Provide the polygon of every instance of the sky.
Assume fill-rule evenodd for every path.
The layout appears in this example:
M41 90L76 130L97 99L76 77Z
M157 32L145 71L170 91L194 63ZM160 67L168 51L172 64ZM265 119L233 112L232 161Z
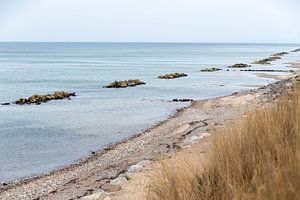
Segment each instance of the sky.
M69 42L73 41L84 42L209 42L265 42L288 43L300 43L300 0L0 0L0 41L28 41Z

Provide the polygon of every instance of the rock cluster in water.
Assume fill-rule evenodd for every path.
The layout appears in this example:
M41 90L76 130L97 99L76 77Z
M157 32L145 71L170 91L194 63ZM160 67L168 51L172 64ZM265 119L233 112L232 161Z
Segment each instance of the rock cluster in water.
M105 88L119 88L134 87L138 85L142 85L146 84L146 83L138 79L134 80L130 80L120 81L115 81L106 85L106 86L103 87Z
M241 70L239 71L254 72L289 72L293 73L295 71L293 70L282 70L268 69L260 69L254 70L256 69L252 70L254 69L248 69L246 70Z
M178 98L174 99L173 98L172 102L192 102L195 100L191 99L176 99Z
M212 67L214 68L206 68L199 70L202 72L213 72L223 70L219 68L216 68Z
M251 65L240 63L236 64L233 65L227 67L231 68L242 68L251 67Z
M271 57L283 56L289 54L288 52L279 52L281 53L272 54Z
M161 75L157 78L164 79L173 79L183 77L189 76L187 74L183 73L172 73L170 74Z
M300 52L300 48L296 49L290 52Z
M70 93L62 91L58 91L53 93L45 95L33 95L28 98L21 98L14 103L21 105L28 104L38 104L45 103L52 100L57 100L61 99L70 98L72 96L76 96L76 94L74 93Z
M251 64L270 64L270 62L275 61L281 59L281 57L279 56L271 56L269 57L261 60L255 61Z

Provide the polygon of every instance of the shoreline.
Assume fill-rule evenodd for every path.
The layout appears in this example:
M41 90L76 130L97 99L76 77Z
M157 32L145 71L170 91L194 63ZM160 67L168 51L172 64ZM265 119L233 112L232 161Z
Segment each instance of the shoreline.
M242 104L249 105L255 104L256 100L262 101L257 103L265 103L271 100L267 93L265 98L264 91L276 86L276 84L287 81L296 76L297 73L293 73L282 80L257 89L237 92L226 96L202 100L198 100L172 114L168 118L157 123L153 126L143 131L124 140L109 144L104 148L85 158L83 158L73 163L40 175L11 182L8 185L0 187L0 199L29 199L42 197L44 199L56 199L62 195L62 199L86 196L87 191L94 190L108 181L116 177L127 170L129 166L135 164L143 159L148 160L157 160L177 151L176 145L183 141L186 136L199 129L201 133L207 132L210 127L223 120L230 120L236 113L235 106ZM223 119L214 119L206 118L209 114L205 115L205 112L211 112L212 115L224 112L227 113L226 109L234 109L228 111L230 113ZM224 100L228 102L233 101L229 104L224 103L220 111L213 104ZM198 116L188 116L194 113L194 110L199 111L199 107L205 110ZM139 144L142 145L132 151L125 148ZM99 177L90 184L85 183L87 179L93 179L93 176ZM84 192L73 186L77 184L83 185ZM243 98L241 102L234 102L239 98ZM118 163L113 159L119 156ZM294 66L299 68L299 63L295 63ZM60 182L51 185L50 182ZM117 154L128 153L122 156ZM143 150L140 152L134 152L137 150ZM102 175L100 171L106 171ZM148 148L144 147L147 142ZM161 131L166 128L169 130ZM102 170L98 168L104 167ZM238 111L241 111L239 106ZM187 117L187 119L182 118Z

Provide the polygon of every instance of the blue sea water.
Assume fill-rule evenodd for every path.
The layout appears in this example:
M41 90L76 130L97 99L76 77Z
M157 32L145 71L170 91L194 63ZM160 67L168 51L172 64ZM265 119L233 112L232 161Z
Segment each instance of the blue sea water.
M183 98L204 99L222 96L244 89L254 88L274 81L273 79L259 78L253 73L236 70L202 73L198 70L207 67L219 67L225 69L227 65L243 62L247 63L269 56L273 53L292 50L300 46L296 44L208 44L162 43L0 43L0 103L14 101L21 97L28 97L34 94L44 94L62 90L72 92L76 92L78 96L68 100L51 101L45 104L20 106L18 105L0 106L0 182L10 181L42 173L71 163L88 155L90 151L100 149L108 144L131 136L153 125L173 113L179 108L189 105L186 103L172 103L168 101L174 98ZM114 89L106 89L101 86L116 80L138 79L148 83L134 88ZM285 63L300 60L300 53L293 53L276 62L271 66L254 65L254 69L289 69ZM188 73L188 77L171 80L163 80L156 78L159 74L181 72Z

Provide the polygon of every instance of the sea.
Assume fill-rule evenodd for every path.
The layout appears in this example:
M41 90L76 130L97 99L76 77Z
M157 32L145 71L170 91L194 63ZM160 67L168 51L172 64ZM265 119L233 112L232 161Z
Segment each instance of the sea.
M237 63L247 63L267 57L274 53L293 50L300 47L300 44L246 44L214 43L62 43L9 43L0 43L0 103L13 102L20 98L25 98L35 94L45 94L58 91L76 92L77 96L71 99L51 101L40 105L17 105L13 104L0 106L0 182L9 182L41 174L68 165L88 156L93 151L99 150L110 144L130 137L166 119L179 109L190 105L186 102L172 102L173 98L198 100L219 97L243 90L253 89L277 81L270 78L260 78L252 72L242 72L237 69L231 69L227 70L227 66ZM288 63L300 61L300 52L287 55L270 65L253 65L252 69L280 69L287 70L292 69ZM137 87L114 89L102 88L108 83L118 80L127 80L130 79L139 79L147 83ZM160 75L174 72L187 73L187 77L170 80L157 79ZM206 67L216 67L224 70L216 72L199 72ZM281 75L286 73L272 72L272 74Z

